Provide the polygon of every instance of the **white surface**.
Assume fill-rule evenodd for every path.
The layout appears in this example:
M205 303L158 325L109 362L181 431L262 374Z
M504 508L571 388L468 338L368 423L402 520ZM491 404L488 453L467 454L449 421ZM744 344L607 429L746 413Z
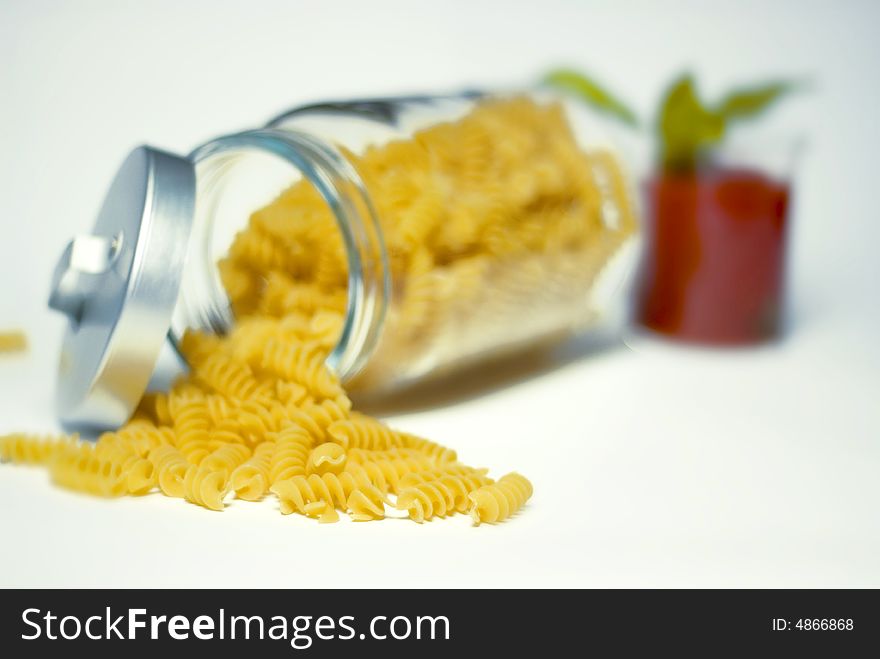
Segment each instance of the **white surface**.
M876 208L878 135L877 26L880 6L873 2L621 3L516 3L46 2L0 0L0 223L0 327L24 327L33 343L29 355L0 359L0 431L53 429L51 394L62 320L44 308L53 261L72 232L88 228L110 178L128 148L143 141L182 152L214 134L256 124L291 104L317 98L525 80L550 65L565 61L590 67L646 112L671 74L697 61L707 91L763 74L805 75L814 88L767 120L810 137L810 146L798 175L793 261L794 329L784 345L755 351L700 352L636 340L632 351L613 338L603 351L568 346L555 369L539 364L505 367L464 400L395 416L395 424L454 446L467 462L524 471L537 491L526 511L509 524L472 529L464 516L421 526L404 522L321 526L297 516L280 517L271 504L232 503L222 515L157 496L107 502L53 489L43 472L0 466L0 585L41 586L433 586L880 586L880 444L878 312L880 221Z

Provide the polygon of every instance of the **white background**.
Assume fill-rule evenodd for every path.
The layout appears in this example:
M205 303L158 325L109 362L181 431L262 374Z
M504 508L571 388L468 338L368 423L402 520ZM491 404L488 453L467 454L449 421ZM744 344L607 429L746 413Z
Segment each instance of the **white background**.
M877 209L879 4L874 2L453 2L60 2L0 0L0 327L23 327L32 346L25 356L0 358L0 431L53 431L52 389L63 320L44 307L53 262L72 233L88 229L110 179L128 149L142 141L182 153L213 135L258 124L291 104L320 98L528 82L549 66L566 62L591 69L648 116L666 81L685 66L697 70L706 93L718 93L729 84L784 74L807 79L811 89L768 118L768 126L809 138L797 175L792 268L792 332L783 344L754 351L694 351L637 339L629 348L615 332L567 346L551 361L524 359L394 411L393 423L455 447L466 462L527 473L536 487L531 505L509 524L472 528L465 516L420 526L405 521L321 526L298 516L281 517L270 500L259 505L233 502L222 515L158 495L115 501L95 500L53 488L42 471L0 466L0 586L880 586L880 350L878 346L880 218Z

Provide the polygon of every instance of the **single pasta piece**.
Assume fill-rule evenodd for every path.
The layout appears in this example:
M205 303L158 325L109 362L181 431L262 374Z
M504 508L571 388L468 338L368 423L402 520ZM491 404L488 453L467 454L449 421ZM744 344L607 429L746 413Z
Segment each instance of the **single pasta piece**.
M382 471L374 467L368 468L361 464L353 462L346 464L344 471L349 474L362 481L369 482L386 496L390 491L389 484L385 478Z
M66 446L77 441L77 436L40 437L17 433L0 437L0 461L16 464L30 464L34 465L47 464Z
M520 509L531 496L533 491L531 483L524 477L514 472L504 476L495 483L480 488L467 495L470 501L470 513L476 526L483 522L494 523L504 521Z
M493 482L481 471L462 466L441 471L433 478L424 476L426 472L406 475L405 480L414 483L403 488L397 498L396 507L401 510L406 510L410 518L419 523L430 520L435 517L445 517L452 514L465 511L468 494Z
M168 399L167 394L158 392L148 392L143 396L134 413L130 423L137 422L142 422L149 425L165 425L170 426L172 422L168 408Z
M414 449L432 458L436 463L453 463L457 461L457 453L453 450L431 441L408 433L396 433L401 437L403 447Z
M103 497L117 497L126 494L125 475L121 465L96 455L92 444L84 442L71 444L64 448L50 464L50 473L54 482L65 488Z
M431 457L416 449L408 448L399 448L395 447L387 450L371 450L351 448L346 451L348 461L360 464L367 462L381 460L411 459L421 461L434 466L435 462Z
M334 523L339 521L339 516L335 508L331 505L323 501L315 501L304 506L304 514L311 517L316 517L320 524Z
M297 344L285 342L272 338L266 342L263 356L262 369L286 381L297 383L315 395L327 398L335 398L343 393L337 380L324 365L326 350L321 345L314 343Z
M158 487L168 497L182 498L185 496L184 480L190 465L178 449L170 445L160 445L150 451L148 458L153 464L156 470Z
M257 446L251 458L236 468L232 473L230 480L230 485L238 498L250 501L256 501L262 499L268 490L272 460L276 447L276 442L263 442Z
M368 495L366 491L361 489L357 489L352 492L347 501L347 507L350 512L351 518L355 521L370 521L383 519L385 515L383 503Z
M326 349L330 350L335 346L343 324L343 316L338 312L321 309L316 311L310 322L309 331L310 336Z
M269 481L271 485L283 480L289 479L295 476L302 476L306 474L307 461L311 450L314 445L314 440L302 427L292 424L277 434L275 438L275 450L270 461Z
M236 468L247 460L251 455L251 451L245 445L234 443L226 443L221 445L199 463L199 465L211 471L221 472L228 477Z
M20 331L0 331L0 353L5 352L20 352L26 350L28 345L27 338L24 332Z
M319 427L321 436L326 436L326 430L334 422L348 419L350 415L351 402L344 394L334 399L326 399L319 403L314 403L303 405L302 411Z
M234 446L239 447L235 450L245 453L248 457L251 454L250 445L242 435L236 425L232 420L227 420L214 427L209 433L209 445L215 451L225 446Z
M250 400L240 405L225 422L233 428L250 444L257 444L270 438L272 434L277 432L290 423L289 416L284 408L278 401L270 400Z
M240 420L241 408L239 401L229 399L224 396L215 394L211 394L206 397L206 406L210 422L216 426L228 421L237 425ZM170 411L168 417L171 418Z
M321 444L313 449L309 455L306 468L308 474L315 474L322 475L328 473L338 474L342 472L345 467L346 461L346 453L342 446L329 442Z
M391 448L404 446L404 440L400 433L395 432L385 424L377 420L358 413L353 413L350 419L337 421L330 424L327 429L327 433L332 440L343 446L346 450L352 448L372 450L386 450Z
M173 407L172 412L174 419L175 445L189 463L197 464L211 453L211 446L209 440L210 418L204 396L195 396L183 395L179 401L175 398L172 398Z
M329 440L325 429L317 419L315 414L311 414L304 409L304 405L311 405L309 401L304 401L298 405L293 407L289 407L284 410L286 423L292 423L297 425L309 435L314 443L323 443Z
M185 474L183 481L184 499L214 511L222 511L224 507L223 499L229 491L228 477L225 469L214 470L203 466L189 465Z
M404 488L440 478L447 475L463 476L472 474L476 474L480 476L487 476L488 470L484 468L475 468L459 463L454 463L450 464L445 464L430 470L412 472L403 476L399 484Z

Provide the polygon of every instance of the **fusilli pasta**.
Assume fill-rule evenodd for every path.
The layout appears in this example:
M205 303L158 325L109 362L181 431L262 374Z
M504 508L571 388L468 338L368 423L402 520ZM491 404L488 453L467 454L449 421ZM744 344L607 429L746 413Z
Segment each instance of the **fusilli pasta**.
M516 473L511 473L504 476L495 483L483 486L467 495L470 502L470 513L476 525L485 522L493 523L503 521L518 511L531 496L533 491L531 483L524 477Z
M461 464L455 450L393 428L353 409L347 393L325 363L345 323L349 291L347 253L330 208L314 188L300 180L253 214L217 267L238 321L224 337L189 330L178 347L192 368L166 392L146 394L127 426L89 443L73 438L47 439L13 435L0 438L0 460L46 466L57 484L104 497L157 491L218 511L231 491L240 500L257 501L272 492L283 514L296 513L325 522L337 521L342 510L358 521L382 519L389 505L419 522L469 511L475 522L501 522L522 507L533 491L527 479L511 473L494 483L486 471ZM635 218L617 161L607 152L582 153L559 106L512 98L481 102L460 119L418 131L410 139L369 146L361 153L343 152L364 181L377 210L391 271L392 300L377 351L350 388L380 388L405 372L410 377L453 361L455 355L481 354L496 344L502 330L512 343L560 325L582 301L582 295L614 250L635 230ZM8 335L0 333L0 350L9 345ZM610 197L619 203L610 210L605 200Z
M27 349L27 338L23 331L0 331L0 353L9 352L19 352Z
M276 442L268 441L258 445L249 459L234 470L231 475L230 484L237 497L244 500L255 501L262 499L268 490L270 482L270 471L276 447Z

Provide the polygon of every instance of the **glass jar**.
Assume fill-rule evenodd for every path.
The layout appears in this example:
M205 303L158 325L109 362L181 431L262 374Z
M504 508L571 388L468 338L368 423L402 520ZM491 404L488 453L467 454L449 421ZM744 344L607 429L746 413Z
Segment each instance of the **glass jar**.
M525 346L558 339L589 326L603 312L597 280L611 260L638 233L629 180L596 115L583 106L545 92L499 95L468 92L450 96L419 96L320 103L295 108L270 121L266 128L215 139L192 152L198 184L196 222L172 336L178 342L187 327L224 332L234 323L235 311L218 267L246 218L252 217L250 231L260 232L279 249L292 235L254 217L292 186L312 186L333 218L344 250L346 300L340 337L327 362L351 388L380 392ZM289 222L304 219L291 208Z
M225 334L244 316L331 308L338 322L327 363L351 389L379 393L517 349L557 340L587 327L601 315L630 261L624 254L639 230L629 178L598 114L581 103L544 90L494 94L472 92L443 96L418 96L318 103L289 110L259 129L219 137L195 149L187 158L147 150L144 162L118 175L95 229L105 237L70 247L57 272L52 305L74 318L71 333L90 325L87 296L107 286L94 283L109 269L119 270L111 304L127 322L101 316L86 349L67 341L68 391L65 418L118 426L143 393L154 342L167 335L178 348L188 328ZM120 229L112 227L128 209L142 221ZM75 363L85 351L95 357L86 365ZM151 286L139 288L130 282L139 278ZM137 327L137 341L130 332L121 327ZM164 312L153 313L160 298ZM101 255L91 263L86 252Z

